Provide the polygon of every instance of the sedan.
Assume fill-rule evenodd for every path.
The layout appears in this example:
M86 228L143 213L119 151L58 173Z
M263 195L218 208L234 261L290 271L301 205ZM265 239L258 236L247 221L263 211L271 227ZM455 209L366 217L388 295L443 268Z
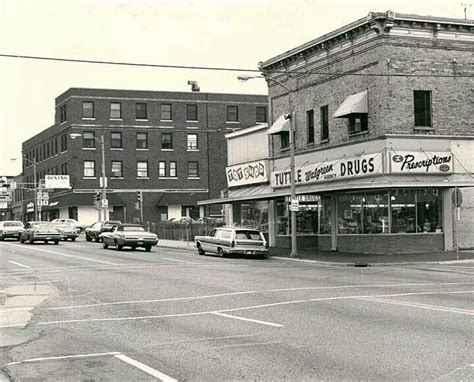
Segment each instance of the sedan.
M113 228L112 232L104 232L100 235L102 239L104 249L108 249L109 245L114 246L118 250L122 250L126 246L131 247L133 251L138 247L144 247L146 252L150 252L152 247L158 245L158 239L157 234L146 232L143 226L135 224L121 224Z
M86 241L95 241L97 242L101 241L101 236L100 238L101 233L110 231L117 225L121 224L121 222L119 221L99 221L95 223L90 227L85 229L85 235Z
M76 228L71 224L63 223L52 223L55 228L58 229L61 235L61 239L66 241L66 240L70 239L71 241L75 241L79 234L80 230Z
M34 221L26 223L25 230L21 233L20 240L21 243L25 243L27 240L31 245L36 241L42 241L46 243L52 241L56 245L60 242L61 236L59 230L54 227L54 225L48 222Z
M14 238L18 240L20 240L21 232L25 231L24 230L24 227L22 222L18 221L0 221L0 240L4 240L6 238Z

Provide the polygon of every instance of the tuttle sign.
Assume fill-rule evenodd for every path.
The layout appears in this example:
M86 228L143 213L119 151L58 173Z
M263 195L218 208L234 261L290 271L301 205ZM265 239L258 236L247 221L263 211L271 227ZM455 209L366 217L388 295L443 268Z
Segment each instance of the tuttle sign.
M226 173L228 186L230 187L246 185L259 183L268 182L268 160L259 160L261 161L249 162L244 164L226 167Z
M69 175L45 175L45 188L48 189L67 189L71 188L70 185L70 179Z
M383 157L382 153L374 153L376 154L363 155L353 158L342 159L334 161L326 161L322 163L318 163L304 166L296 169L295 174L295 183L299 185L353 178L358 177L374 175L382 172ZM281 172L271 172L271 184L273 188L290 187L290 170Z
M418 174L429 173L431 174L436 173L453 173L453 154L449 152L390 152L390 173L402 173L407 174L414 173Z

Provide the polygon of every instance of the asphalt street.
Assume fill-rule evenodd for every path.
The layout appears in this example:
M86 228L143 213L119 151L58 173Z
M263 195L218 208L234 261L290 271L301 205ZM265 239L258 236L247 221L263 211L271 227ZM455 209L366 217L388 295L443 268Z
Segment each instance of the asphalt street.
M358 379L373 380L474 380L473 299L473 264L419 265L371 267L365 268L298 262L282 259L223 258L198 256L197 252L155 247L152 252L105 249L98 243L87 243L82 237L77 241L58 244L20 244L14 241L0 241L0 269L2 293L0 299L0 361L4 378L21 381L38 379L55 381L86 380L128 381L133 380L192 381L261 380L289 381Z

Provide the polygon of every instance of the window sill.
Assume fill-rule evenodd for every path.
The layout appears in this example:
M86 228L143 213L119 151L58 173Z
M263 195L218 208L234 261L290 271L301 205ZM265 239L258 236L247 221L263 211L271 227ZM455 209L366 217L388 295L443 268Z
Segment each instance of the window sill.
M137 180L147 180L151 178L148 177L136 177Z
M329 138L327 139L321 140L320 144L324 144L329 143L330 139Z
M226 124L240 124L240 122L238 121L226 121Z
M173 122L173 120L171 119L160 119L161 122Z
M197 149L187 149L188 152L198 152L201 150Z
M122 180L125 178L123 177L112 177L114 176L110 177L110 179L117 180Z
M93 117L83 117L80 119L85 120L94 121L97 119Z
M161 149L161 151L173 152L175 150L173 149Z
M97 177L83 177L83 180L92 180L97 179Z
M147 148L136 148L137 151L149 151L149 149Z
M198 122L198 120L186 120L187 123L194 123Z
M94 148L90 148L84 147L81 149L89 151L96 151L96 150L95 146Z
M198 180L201 178L199 177L187 177L188 180Z
M436 130L432 127L426 126L427 127L423 126L414 126L414 130L417 131L433 131Z
M67 121L66 119L65 121L61 122L60 121L60 125L62 125L68 122Z
M168 179L175 180L179 178L177 177L173 177L159 176L158 179Z
M147 122L150 120L146 119L143 119L137 118L134 120L139 121Z
M109 118L110 121L123 121L123 119L121 118Z
M186 129L197 129L200 127L196 126L186 126Z
M110 150L117 151L123 151L123 148L117 148L111 147Z
M368 133L368 130L364 131L357 132L351 133L349 133L349 138L354 137L365 135L369 134Z

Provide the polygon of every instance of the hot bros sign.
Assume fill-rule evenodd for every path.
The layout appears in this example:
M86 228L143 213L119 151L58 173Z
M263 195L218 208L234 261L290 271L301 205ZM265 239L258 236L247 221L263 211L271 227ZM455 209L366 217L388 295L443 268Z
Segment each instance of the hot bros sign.
M347 179L357 177L374 175L382 172L382 153L364 155L353 158L345 158L335 161L328 161L304 166L295 169L295 184L306 184L343 179ZM286 187L290 185L290 170L280 172L272 172L271 183L273 188Z
M250 162L244 164L226 167L227 181L229 187L260 183L264 182L268 182L268 161L265 160Z
M419 174L426 173L453 173L453 154L449 152L391 152L390 168L392 173L406 173L404 174L415 173Z

